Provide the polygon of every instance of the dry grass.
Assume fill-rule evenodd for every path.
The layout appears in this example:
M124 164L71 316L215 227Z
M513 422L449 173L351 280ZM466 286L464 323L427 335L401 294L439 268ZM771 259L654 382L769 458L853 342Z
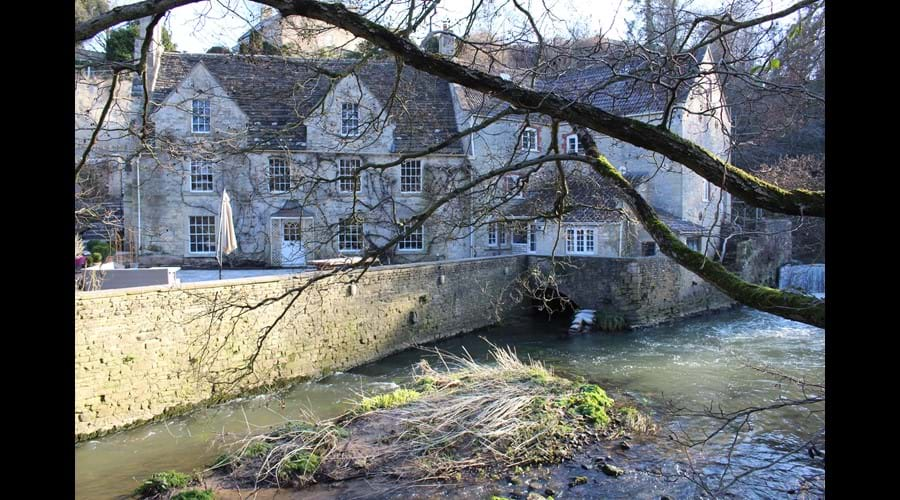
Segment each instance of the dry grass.
M512 349L492 346L491 363L478 363L470 355L458 356L434 350L441 369L435 369L424 360L414 367L414 388L420 396L408 398L411 389L397 389L397 398L389 394L379 398L392 404L370 405L371 411L354 410L337 418L313 425L293 424L264 435L243 440L228 467L242 484L264 485L306 484L314 479L339 480L362 476L385 475L406 480L458 479L464 471L475 469L496 471L521 465L558 462L571 456L574 449L596 438L601 433L610 438L625 430L649 430L647 419L631 409L623 413L612 407L612 401L596 386L578 384L556 376L539 361L521 361ZM586 391L601 391L603 405L592 411L611 411L611 417L602 422L586 417L571 403Z

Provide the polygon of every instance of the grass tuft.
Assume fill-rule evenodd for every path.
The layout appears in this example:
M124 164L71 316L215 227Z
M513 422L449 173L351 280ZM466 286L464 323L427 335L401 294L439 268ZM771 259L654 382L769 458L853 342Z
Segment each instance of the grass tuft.
M189 475L175 471L164 471L152 475L137 488L134 493L141 497L149 497L161 494L176 488L180 488L185 486L190 482L191 478Z
M376 410L393 408L407 404L420 398L422 394L415 390L401 388L389 393L363 398L360 404L360 410L363 412L368 412Z

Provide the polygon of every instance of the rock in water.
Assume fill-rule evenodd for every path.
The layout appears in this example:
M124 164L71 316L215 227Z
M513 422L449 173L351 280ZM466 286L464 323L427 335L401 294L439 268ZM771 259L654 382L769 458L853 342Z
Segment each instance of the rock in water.
M602 466L601 470L608 475L616 477L620 476L626 472L623 469L607 463Z
M589 330L595 322L596 310L583 309L576 312L569 329L569 334L577 334Z

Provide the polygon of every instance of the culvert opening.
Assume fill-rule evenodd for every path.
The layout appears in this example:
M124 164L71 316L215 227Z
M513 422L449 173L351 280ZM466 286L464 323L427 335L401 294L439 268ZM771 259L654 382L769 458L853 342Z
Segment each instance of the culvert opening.
M531 310L533 314L546 316L552 319L570 319L579 308L578 304L569 297L555 288L548 287L537 290L531 299Z

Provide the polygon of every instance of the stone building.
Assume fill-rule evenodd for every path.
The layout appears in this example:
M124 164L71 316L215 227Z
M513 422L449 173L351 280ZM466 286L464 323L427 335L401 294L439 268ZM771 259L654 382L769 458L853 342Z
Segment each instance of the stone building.
M458 141L451 140L442 150L400 163L398 157L450 139L457 131L449 83L432 76L403 67L396 85L397 68L393 62L371 62L354 69L355 60L316 60L263 56L156 53L158 69L150 99L154 152L142 155L128 176L125 200L127 224L140 228L141 263L191 267L212 265L215 254L215 231L222 191L227 189L232 201L239 251L228 258L233 262L290 267L306 265L307 260L362 254L366 248L387 243L447 188L468 177L469 166ZM471 256L463 225L464 199L442 205L424 225L397 242L381 262L403 262ZM356 177L355 172L365 165L391 163L396 165L365 169Z
M488 219L494 220L478 230L474 252L478 255L522 253L611 257L657 255L656 244L625 205L588 166L578 162L567 162L573 209L559 220L542 220L538 214L551 212L556 186L547 184L546 171L538 173L534 167L509 173L498 181L496 192L507 195ZM624 56L555 72L531 84L536 88L566 95L619 115L654 124L661 123L667 105L671 106L669 129L724 159L729 160L731 122L721 89L713 74L703 71L713 64L709 50L702 50L697 54L683 58L673 70L687 82L670 97L661 86L646 83L645 78L621 78L630 71L637 75L646 60ZM690 248L715 256L721 244L720 232L731 211L731 196L692 171L652 152L591 132L599 149L628 179ZM473 134L465 143L467 155L479 173L546 154L553 139L551 122L543 116L512 114ZM508 104L457 86L457 122L471 127L510 109ZM560 153L584 153L571 125L560 122L556 139Z
M122 232L122 195L124 188L122 170L131 161L137 148L131 128L133 117L132 82L130 78L120 75L113 85L114 72L105 59L105 54L77 48L75 52L74 85L75 89L74 116L74 165L83 164L75 179L76 233L83 234L85 240L97 239L110 240ZM102 126L95 136L95 130L105 108L106 112ZM115 93L112 102L107 106L111 92ZM84 155L90 145L89 155Z
M299 57L341 57L358 49L362 41L351 33L319 21L299 16L282 17L270 7L262 6L260 12L260 20L253 28L239 37L235 52L240 52L243 47L249 47L255 44L267 44L283 55Z
M654 243L618 198L580 162L567 162L575 204L559 221L539 217L552 200L552 181L531 167L502 176L438 207L421 227L400 238L412 222L445 194L487 171L544 154L551 143L551 122L543 115L513 113L460 140L455 135L504 111L509 105L408 67L398 72L394 62L250 55L162 53L157 44L150 50L148 86L151 148L138 152L123 166L122 195L126 227L134 228L142 265L213 266L216 223L223 189L231 196L239 250L228 258L234 264L299 267L314 259L365 254L365 249L392 243L381 261L393 263L515 253L609 257L656 255ZM641 79L614 80L621 72L602 64L568 68L529 83L536 88L579 97L617 114L658 124L670 103L669 129L728 159L730 121L716 81L699 70L713 62L705 51L680 66L686 75L673 100L667 100L665 92ZM626 175L688 245L712 255L719 246L719 226L730 211L730 197L688 169L645 150L594 133L599 149ZM556 138L563 153L582 152L571 126L561 123ZM133 122L143 109L139 81L130 95Z

